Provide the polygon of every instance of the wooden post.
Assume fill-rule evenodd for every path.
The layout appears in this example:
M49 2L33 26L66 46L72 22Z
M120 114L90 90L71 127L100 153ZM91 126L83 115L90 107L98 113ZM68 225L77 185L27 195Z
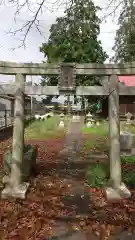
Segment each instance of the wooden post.
M13 137L12 154L11 177L10 175L10 178L9 183L6 187L2 192L2 198L6 198L11 196L16 198L20 198L24 199L25 198L25 194L27 190L29 184L21 182L21 168L23 159L24 151L24 99L25 79L25 75L20 74L16 74L16 83L17 89L15 99L14 119Z
M120 131L119 112L119 87L118 76L116 75L111 75L110 78L110 83L109 102L109 126L110 144L109 142L110 148L110 179L114 187L119 187L121 183L121 170L120 151Z

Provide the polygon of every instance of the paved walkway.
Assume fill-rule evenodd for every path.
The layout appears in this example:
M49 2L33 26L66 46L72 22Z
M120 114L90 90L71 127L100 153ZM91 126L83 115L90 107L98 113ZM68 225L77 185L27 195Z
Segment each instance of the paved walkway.
M64 205L69 206L74 206L75 210L75 212L74 216L65 216L64 219L60 219L57 223L57 225L54 229L57 235L53 238L51 238L51 240L55 239L56 240L86 240L91 238L87 238L86 234L81 232L82 231L77 231L72 228L68 222L71 222L75 220L77 215L81 216L87 215L89 202L89 198L88 194L86 194L84 183L85 171L82 161L80 161L80 153L82 149L83 145L83 135L81 129L83 121L83 117L79 122L71 122L65 141L65 145L63 150L61 151L59 156L61 160L57 170L60 177L64 179L71 187L71 195L63 199ZM93 235L91 239L96 240L96 239Z

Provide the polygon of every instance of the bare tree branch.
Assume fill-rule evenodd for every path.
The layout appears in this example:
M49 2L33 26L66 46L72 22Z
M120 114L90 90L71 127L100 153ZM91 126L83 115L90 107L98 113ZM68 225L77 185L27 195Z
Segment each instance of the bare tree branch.
M24 21L24 22L21 27L16 30L12 29L10 29L7 33L15 36L21 33L21 37L20 42L21 44L17 47L19 48L24 47L25 49L26 45L26 40L31 29L34 28L38 31L41 36L44 37L43 26L41 23L42 22L40 19L40 18L43 13L44 12L48 11L52 12L57 11L60 7L67 8L71 3L72 5L72 0L52 0L50 3L50 0L35 0L34 2L31 0L9 0L10 5L12 5L15 10L14 19L15 23L19 22L18 21L18 16L20 16L21 12L25 10L30 12L32 16L32 19ZM0 0L0 4L4 5L3 4L4 0ZM15 50L15 48L12 48L12 50Z
M20 4L19 1L20 0L15 0L15 1L13 0L15 4L16 10L14 18L14 19L16 23L16 19L18 15L19 15L21 10L22 10L26 5L29 10L29 11L33 13L33 17L32 20L26 21L25 24L23 24L21 28L14 31L9 30L11 31L8 32L14 35L15 35L20 32L24 33L23 35L23 39L20 41L22 42L20 46L19 47L25 46L26 39L29 33L33 26L35 26L39 33L41 34L40 27L40 23L38 19L37 19L40 13L42 14L42 9L44 4L46 0L42 0L42 1L39 5L38 1L37 4L38 8L37 8L35 13L32 9L32 2L28 0L24 0L24 3Z
M26 40L31 29L34 28L44 37L43 26L41 23L41 16L44 12L49 11L51 12L58 11L61 7L65 9L72 5L74 1L75 0L9 0L8 2L15 8L14 20L16 24L18 22L18 18L25 9L25 12L29 11L31 15L31 19L27 19L27 20L23 22L22 26L16 30L12 29L11 30L7 32L15 36L21 33L21 38L20 40L21 44L17 47L24 47L25 49L26 41ZM104 13L102 20L102 22L108 20L106 19L110 16L114 16L115 17L116 12L121 6L123 2L123 0L108 0L108 4L107 5L104 9L102 7L102 10ZM4 5L6 0L0 0L0 5Z
M123 2L123 0L109 0L108 3L107 7L103 10L105 11L103 18L102 17L102 21L106 21L106 20L109 16L113 16L113 20L114 19L116 15L116 11L119 10L119 9L121 6Z

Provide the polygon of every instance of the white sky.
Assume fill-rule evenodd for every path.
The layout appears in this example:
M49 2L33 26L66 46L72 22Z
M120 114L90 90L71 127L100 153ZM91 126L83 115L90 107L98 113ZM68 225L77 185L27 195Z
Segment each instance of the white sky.
M49 34L49 29L52 23L54 23L56 18L63 15L63 10L58 10L52 13L48 11L44 11L41 17L44 33L45 39L36 31L36 29L32 29L29 34L26 43L26 49L22 48L17 48L20 43L19 38L20 40L20 33L16 36L12 36L6 33L11 29L17 29L21 26L23 21L30 19L31 15L29 11L25 12L24 11L20 14L16 23L14 21L14 8L10 6L4 5L0 7L0 61L4 61L25 62L41 62L44 58L43 54L39 52L39 48L43 42L47 41ZM114 43L114 39L117 26L117 18L113 21L112 17L108 17L106 23L105 22L101 24L101 31L100 38L102 42L104 49L110 57L112 54L112 47ZM107 5L108 0L93 0L96 4L103 8ZM2 76L1 74L0 79L1 83L8 80L12 80L15 77L9 76ZM40 78L33 77L34 83ZM12 48L16 48L15 50L11 50Z

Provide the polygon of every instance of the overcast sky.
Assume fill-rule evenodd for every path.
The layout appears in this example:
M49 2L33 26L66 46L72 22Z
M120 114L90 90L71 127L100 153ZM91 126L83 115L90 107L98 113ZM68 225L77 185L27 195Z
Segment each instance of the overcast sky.
M7 33L10 29L14 30L20 28L24 20L28 20L32 17L29 11L25 12L25 10L20 14L15 24L14 19L14 8L10 6L4 6L0 6L0 61L4 61L25 62L41 62L44 58L43 54L39 52L39 48L44 41L47 41L49 34L49 29L52 23L54 23L56 18L63 15L63 9L61 9L52 13L48 11L44 11L40 19L42 20L42 25L44 30L44 34L45 38L38 33L36 29L32 29L29 33L26 43L26 49L22 48L17 48L20 44L19 40L21 37L20 33L17 34L17 36L13 36ZM117 28L117 21L116 17L114 22L112 17L108 17L106 23L101 24L101 31L100 38L102 42L104 50L111 56L112 54L112 47L114 43L115 32ZM108 0L95 0L93 1L101 7L105 7ZM15 77L9 76L1 76L0 78L1 82L4 82L8 79L12 80ZM33 77L33 79L35 82L37 78ZM11 50L12 48L16 48L15 51Z

